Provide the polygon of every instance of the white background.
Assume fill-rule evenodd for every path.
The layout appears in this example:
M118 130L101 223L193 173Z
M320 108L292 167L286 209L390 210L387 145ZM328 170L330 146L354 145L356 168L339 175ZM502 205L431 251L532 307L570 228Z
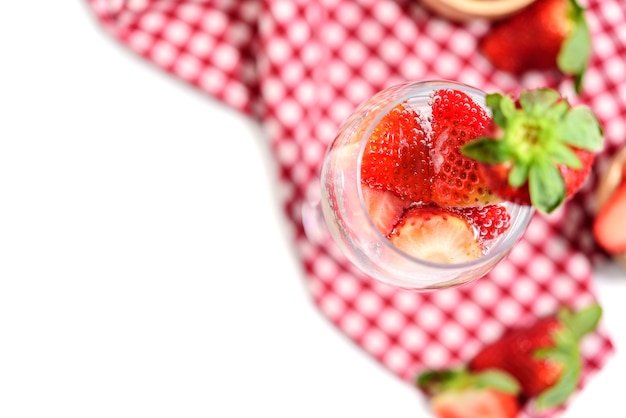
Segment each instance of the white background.
M0 11L0 417L118 417L386 417L429 417L415 391L376 363L327 322L309 300L299 265L295 262L274 191L275 171L262 134L253 122L139 59L102 30L83 1L1 2ZM622 326L626 311L626 273L615 266L597 274L599 295L605 309L605 322L613 336L617 352L571 407L566 418L589 418L602 408L604 418L623 417L623 379L626 372L626 327Z

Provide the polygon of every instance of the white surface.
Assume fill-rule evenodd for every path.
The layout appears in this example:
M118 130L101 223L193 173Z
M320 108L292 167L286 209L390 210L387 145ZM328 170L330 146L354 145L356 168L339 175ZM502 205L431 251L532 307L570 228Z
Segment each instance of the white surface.
M300 267L295 263L274 192L274 170L263 137L252 122L149 65L123 48L96 24L83 2L6 2L0 5L0 305L0 417L119 417L390 417L429 417L414 391L368 357L330 325L313 306L303 285ZM604 418L623 417L621 375L626 373L626 328L622 323L626 313L624 272L614 268L597 278L606 318L618 352L567 412L566 418L589 418L602 406Z

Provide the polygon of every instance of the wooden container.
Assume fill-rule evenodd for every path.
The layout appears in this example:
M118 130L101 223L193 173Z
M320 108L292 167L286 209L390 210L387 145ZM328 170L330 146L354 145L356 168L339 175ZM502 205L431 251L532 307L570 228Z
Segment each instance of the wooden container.
M473 19L480 19L495 20L504 18L509 16L537 0L420 0L424 5L431 10L448 19L456 21L465 21Z

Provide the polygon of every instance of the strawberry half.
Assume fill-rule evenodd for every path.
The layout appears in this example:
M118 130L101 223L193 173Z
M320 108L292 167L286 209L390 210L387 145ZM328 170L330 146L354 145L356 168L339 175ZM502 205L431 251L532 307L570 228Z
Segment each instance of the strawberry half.
M576 92L580 90L583 76L591 54L591 35L584 14L584 9L574 0L538 0L506 20L496 23L486 34L480 42L479 48L495 67L505 71L518 74L533 69L543 69L558 68L562 73L574 76Z
M425 133L419 115L405 103L400 103L383 116L380 121L374 128L364 150L361 165L361 182L374 189L390 191L403 199L413 202L428 202L430 198L430 192L428 166L428 146Z
M521 384L521 394L526 398L536 398L535 407L540 410L562 405L576 389L582 370L582 363L579 345L582 338L596 328L602 313L600 306L594 304L577 312L573 312L566 308L560 309L557 315L540 318L529 326L510 330L494 342L484 347L469 363L469 369L473 371L500 370L512 375Z
M519 384L508 374L498 371L488 371L477 373L471 373L462 369L456 370L428 371L420 375L417 380L417 385L429 398L429 404L434 415L440 418L516 418L520 409L520 403L518 398Z
M467 94L458 90L446 89L434 92L432 99L432 113L430 117L431 125L431 164L430 168L432 179L432 200L439 205L447 207L471 206L482 205L499 201L490 191L476 161L460 153L461 147L480 136L491 119L484 109L480 106Z
M597 243L609 253L614 255L626 252L626 181L622 181L621 185L613 192L604 205L600 209L593 222L593 233Z
M389 237L390 241L397 247L412 256L425 260L438 263L456 263L467 262L479 258L482 254L482 248L470 224L460 215L450 210L429 206L424 207L411 207L404 214Z
M584 105L573 106L555 90L547 88L522 91L517 99L497 93L487 95L486 102L492 111L493 119L482 137L463 146L461 153L480 162L480 169L490 189L502 199L525 205L531 205L545 213L551 213L580 189L588 177L597 152L603 147L603 131L593 112Z
M411 203L402 199L390 191L373 189L364 185L362 188L362 192L366 209L370 217L378 229L384 236L388 236L392 231L394 227L398 222L405 211Z

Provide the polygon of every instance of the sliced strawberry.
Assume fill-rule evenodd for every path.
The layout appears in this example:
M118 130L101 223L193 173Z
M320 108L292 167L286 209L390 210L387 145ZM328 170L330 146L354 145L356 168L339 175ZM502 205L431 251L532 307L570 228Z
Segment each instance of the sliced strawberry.
M505 207L501 205L486 205L488 206L461 208L457 211L466 217L475 228L479 237L483 242L495 239L509 229L510 225L510 215Z
M603 130L593 112L584 105L572 106L555 90L547 88L523 90L517 98L497 93L487 95L486 101L493 114L493 121L484 132L484 136L463 146L461 153L481 162L481 171L491 190L503 199L533 206L543 213L551 213L579 190L588 178L596 153L603 147Z
M365 185L361 188L366 208L371 219L383 235L387 236L393 229L400 219L402 215L411 203L386 190L376 190Z
M418 378L417 383L419 387L430 399L431 411L439 418L516 418L521 407L518 397L519 385L513 377L503 372L494 370L477 373L472 373L462 369L456 370L430 371L421 374Z
M428 202L430 198L430 182L428 170L428 145L419 115L406 103L402 103L390 110L374 128L365 148L362 160L361 173L361 179L363 183L374 189L391 191L403 199L415 202Z
M429 207L411 207L406 211L389 238L394 245L408 254L424 260L440 263L457 263L470 261L479 258L482 254L482 249L472 228L467 221L457 213L437 207L427 206Z
M622 181L621 185L616 189L601 208L593 222L593 234L598 244L610 254L618 254L626 251L626 182Z
M434 397L431 402L431 408L433 413L440 418L516 418L520 408L519 403L516 397L506 393L491 390L481 389L466 389L441 394Z
M485 180L480 172L478 162L461 154L461 147L480 136L490 120L484 109L480 106L467 94L457 90L448 89L436 91L432 96L432 113L430 118L432 129L431 165L432 183L432 200L439 205L447 207L472 206L494 203L499 200L490 191Z

